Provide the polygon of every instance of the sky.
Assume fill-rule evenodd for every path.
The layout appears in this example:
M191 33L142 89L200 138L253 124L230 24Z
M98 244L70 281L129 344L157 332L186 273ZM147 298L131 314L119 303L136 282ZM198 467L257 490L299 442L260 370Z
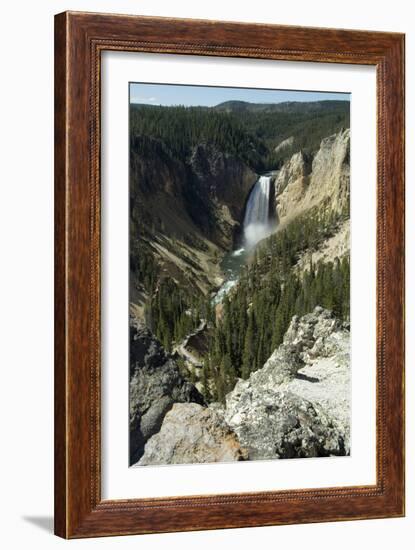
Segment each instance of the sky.
M142 103L167 106L175 105L196 106L214 106L227 100L238 100L256 103L277 103L289 101L309 101L332 100L350 100L350 94L346 93L320 92L310 92L286 90L278 90L220 87L138 83L130 83L130 102L135 103Z

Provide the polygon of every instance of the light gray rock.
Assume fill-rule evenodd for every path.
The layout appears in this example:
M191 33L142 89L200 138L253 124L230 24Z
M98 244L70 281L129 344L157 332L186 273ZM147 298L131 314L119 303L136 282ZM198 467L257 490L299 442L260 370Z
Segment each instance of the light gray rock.
M241 446L235 433L225 424L219 408L215 409L204 407L195 403L188 403L184 404L175 404L165 417L159 432L151 437L145 445L144 455L135 466L173 464L222 462L239 461L247 458L247 453Z
M277 199L290 184L289 195L290 193L290 200L294 200L294 195L297 201L303 197L308 184L308 177L311 171L311 163L301 150L299 151L283 164L276 177L275 182L275 191ZM295 194L294 191L294 184L296 183Z
M349 337L349 325L340 321L329 311L317 306L313 312L302 317L294 316L284 337L284 341L273 353L265 364L263 368L255 372L251 376L252 381L257 384L269 384L276 385L291 381L297 375L298 371L315 358L327 357L343 350L344 339Z
M304 315L303 317L294 316L284 337L284 346L291 348L299 355L300 360L304 363L308 363L313 359L319 357L328 357L344 350L344 340L349 338L349 323L342 322L334 316L332 312L321 307L317 306L312 313Z
M252 373L248 380L240 380L226 398L225 420L236 433L242 445L248 449L250 459L308 457L350 454L350 405L349 326L334 317L331 312L318 307L313 312L300 318L294 316L283 343L271 356L262 369Z
M311 180L307 195L307 201L311 203L320 201L322 197L329 197L333 210L341 211L348 202L350 193L350 129L345 129L322 140L319 150L313 159Z
M130 421L130 464L135 463L142 456L146 441L153 435L159 431L165 415L176 402L189 402L204 403L203 397L194 386L181 375L177 366L148 328L145 327L135 320L131 320L130 325Z
M226 421L235 430L242 445L248 449L250 459L299 458L345 454L343 435L338 430L331 419L321 407L295 394L288 388L275 389L252 385L245 382L238 385L227 399Z
M302 152L295 153L281 168L275 180L275 205L277 217L280 224L286 223L303 212L317 205L324 205L324 208L330 211L340 212L347 207L350 193L350 130L346 129L323 139L312 161Z

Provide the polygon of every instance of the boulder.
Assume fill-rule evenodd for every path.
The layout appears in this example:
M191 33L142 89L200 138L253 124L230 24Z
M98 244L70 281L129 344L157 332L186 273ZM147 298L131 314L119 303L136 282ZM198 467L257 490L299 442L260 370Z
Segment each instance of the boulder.
M345 454L344 437L334 424L332 418L326 414L322 407L295 394L288 387L279 389L252 385L247 381L238 383L234 390L227 398L226 419L230 427L234 429L242 445L247 448L250 460L261 459L290 458L302 458Z
M136 466L153 465L195 463L204 463L238 461L247 459L247 452L241 446L235 433L225 424L219 408L209 408L193 403L176 403L165 416L160 431L149 439L145 446L144 454Z

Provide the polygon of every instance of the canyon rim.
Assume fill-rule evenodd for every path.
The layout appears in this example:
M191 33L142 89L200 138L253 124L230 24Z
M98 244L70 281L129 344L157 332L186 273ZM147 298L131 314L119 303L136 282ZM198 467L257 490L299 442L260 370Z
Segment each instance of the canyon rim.
M131 467L273 459L350 456L350 98L349 94L132 83L130 87L130 184L129 241L130 268L129 461Z

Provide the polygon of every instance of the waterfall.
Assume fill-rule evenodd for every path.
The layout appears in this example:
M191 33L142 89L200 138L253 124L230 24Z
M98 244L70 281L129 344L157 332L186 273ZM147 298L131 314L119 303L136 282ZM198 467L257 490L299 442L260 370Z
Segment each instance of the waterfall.
M243 225L243 242L241 247L226 254L221 264L221 267L226 276L225 280L211 301L215 305L221 303L223 299L238 282L242 266L245 265L246 259L249 254L251 249L262 239L270 235L273 231L276 224L270 221L270 202L271 180L271 176L260 176L251 191L247 201Z
M249 196L248 200L243 224L245 245L247 249L254 247L260 241L272 233L272 227L269 220L270 188L271 176L260 176L253 188Z

